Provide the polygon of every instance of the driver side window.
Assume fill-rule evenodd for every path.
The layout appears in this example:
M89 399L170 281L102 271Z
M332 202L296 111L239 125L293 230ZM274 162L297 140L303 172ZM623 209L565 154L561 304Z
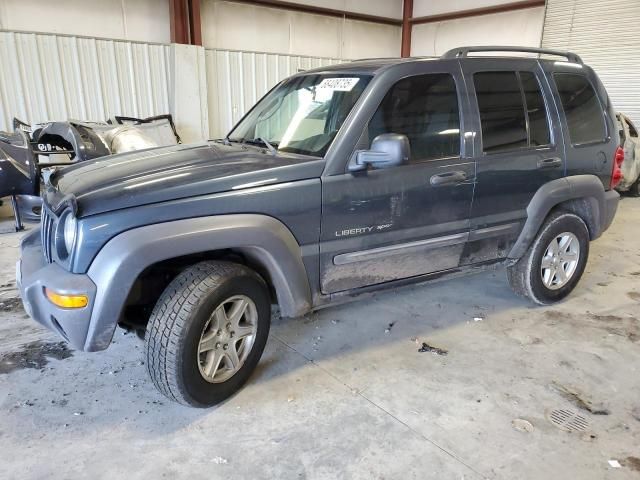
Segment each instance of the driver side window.
M385 133L393 133L406 135L410 142L411 154L410 162L415 162L460 156L460 123L457 92L453 77L449 74L427 74L414 76L399 81L390 89L369 123L368 129L369 143L378 135Z

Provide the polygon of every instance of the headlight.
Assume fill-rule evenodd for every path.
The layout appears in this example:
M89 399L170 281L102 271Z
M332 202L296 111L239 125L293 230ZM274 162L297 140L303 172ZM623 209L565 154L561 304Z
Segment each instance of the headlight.
M68 257L72 251L75 243L77 232L77 221L72 212L68 211L63 213L58 223L56 239L56 247L59 259L64 259Z

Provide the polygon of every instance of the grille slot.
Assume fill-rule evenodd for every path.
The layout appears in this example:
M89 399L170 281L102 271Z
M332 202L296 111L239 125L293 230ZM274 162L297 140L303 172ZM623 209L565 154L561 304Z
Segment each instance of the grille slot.
M41 213L41 238L43 253L45 259L48 263L52 263L53 260L52 255L52 243L54 220L55 220L52 214L48 209L43 207Z

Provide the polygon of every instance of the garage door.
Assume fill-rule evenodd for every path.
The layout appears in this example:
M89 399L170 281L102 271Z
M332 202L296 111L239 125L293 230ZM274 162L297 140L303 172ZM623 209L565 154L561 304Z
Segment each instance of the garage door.
M637 61L640 54L640 0L547 0L547 9L545 19L542 44L543 48L550 48L573 51L581 56L585 62L595 69L606 87L616 109L627 114L636 124L640 124L640 66Z

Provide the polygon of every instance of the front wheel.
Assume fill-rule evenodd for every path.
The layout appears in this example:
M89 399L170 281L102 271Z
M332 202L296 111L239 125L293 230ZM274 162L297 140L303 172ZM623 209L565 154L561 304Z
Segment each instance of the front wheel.
M270 325L270 302L268 290L263 280L253 271L241 265L225 262L202 262L188 268L175 278L164 291L153 310L146 330L145 341L146 362L149 375L158 389L169 398L183 404L198 407L209 407L221 402L241 388L257 365L266 343Z
M582 219L575 214L559 211L550 215L541 228L537 236L525 254L513 265L507 268L507 276L512 289L518 294L528 298L539 304L546 305L556 302L564 298L575 288L583 273L587 263L589 248L589 233L586 225Z

